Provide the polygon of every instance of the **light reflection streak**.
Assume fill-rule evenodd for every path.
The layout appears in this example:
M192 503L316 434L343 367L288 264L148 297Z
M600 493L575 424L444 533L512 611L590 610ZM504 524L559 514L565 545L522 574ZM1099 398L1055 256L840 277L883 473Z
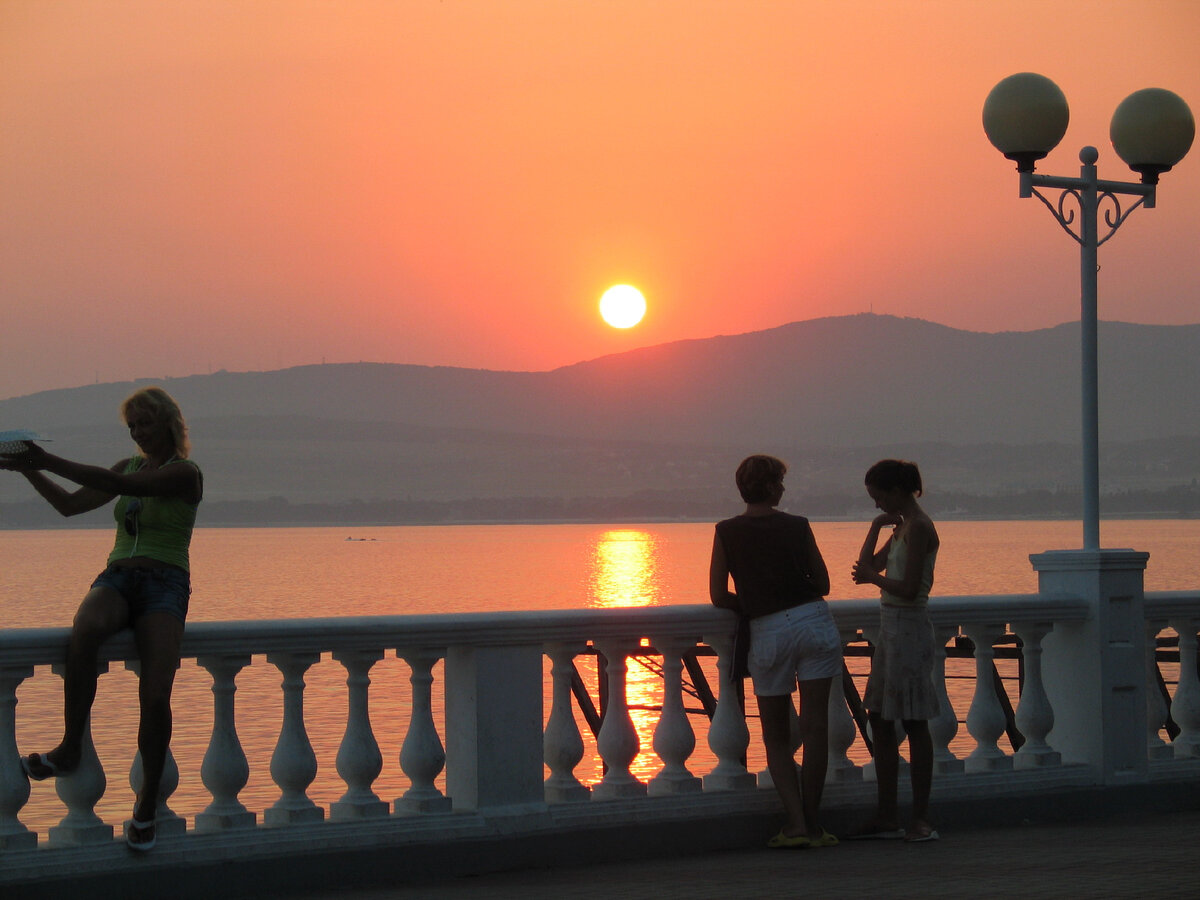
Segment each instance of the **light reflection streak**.
M589 605L596 607L611 608L656 605L661 601L662 592L658 571L659 551L656 536L646 531L634 529L615 529L602 532L595 540L589 576ZM626 660L626 699L639 742L640 752L631 765L631 773L644 781L662 766L652 749L653 733L659 717L663 686L659 675L632 657Z
M648 532L630 529L604 531L594 542L588 583L589 605L596 607L628 607L656 605L661 597L661 588L657 576L658 550L656 537Z

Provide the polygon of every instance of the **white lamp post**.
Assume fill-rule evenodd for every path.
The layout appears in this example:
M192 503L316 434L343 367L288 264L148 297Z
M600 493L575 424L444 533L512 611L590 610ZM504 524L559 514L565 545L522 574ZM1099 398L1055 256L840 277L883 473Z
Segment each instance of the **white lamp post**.
M1034 174L1035 163L1047 155L1062 139L1070 117L1067 102L1061 90L1047 77L1023 72L1000 81L990 92L983 107L983 126L991 143L1018 166L1021 198L1038 197L1068 234L1079 243L1081 252L1081 299L1084 549L1099 549L1098 393L1097 354L1097 250L1138 206L1154 208L1158 176L1178 163L1191 148L1196 126L1187 104L1174 93L1160 89L1137 90L1119 105L1111 121L1110 136L1115 152L1141 177L1141 183L1102 181L1097 176L1098 151L1089 145L1080 150L1081 171L1079 179ZM1052 203L1036 188L1060 190L1057 203ZM1099 236L1099 207L1107 203L1104 215L1105 235ZM1127 209L1122 209L1119 194L1139 198Z

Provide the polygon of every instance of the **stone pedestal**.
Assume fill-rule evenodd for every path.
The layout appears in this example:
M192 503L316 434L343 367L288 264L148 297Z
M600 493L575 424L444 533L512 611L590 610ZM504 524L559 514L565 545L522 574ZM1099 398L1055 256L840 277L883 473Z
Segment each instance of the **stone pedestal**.
M445 657L447 789L456 810L533 804L544 807L543 726L543 670L541 645L451 648Z
M1064 763L1085 763L1096 767L1102 783L1115 785L1147 781L1148 773L1146 745L1146 697L1144 643L1144 572L1149 554L1128 549L1050 551L1029 557L1039 577L1039 592L1048 597L1075 597L1085 600L1090 608L1087 620L1059 624L1044 640L1042 658L1045 688L1053 709L1054 725L1046 740L1062 757Z

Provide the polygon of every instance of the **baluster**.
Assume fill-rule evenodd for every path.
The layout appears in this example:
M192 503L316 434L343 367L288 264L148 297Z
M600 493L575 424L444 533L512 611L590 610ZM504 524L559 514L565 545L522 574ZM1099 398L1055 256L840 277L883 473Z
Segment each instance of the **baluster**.
M870 645L873 653L879 642L880 624L876 618L871 624L865 626L861 629L863 637ZM869 782L877 781L874 753L871 758L862 768L863 780ZM895 723L898 747L902 739L903 726L899 721ZM873 730L868 718L868 724L867 728L873 742L874 740ZM871 661L872 668L874 665L874 659L872 654ZM903 767L904 761L902 757L899 764ZM865 699L866 691L864 686L863 695Z
M250 654L232 654L197 658L197 663L209 672L213 681L211 689L214 697L212 734L201 766L201 780L213 799L205 810L195 816L195 829L200 833L250 827L256 825L256 816L239 801L238 795L249 779L249 766L236 729L235 709L236 675L252 662Z
M1185 618L1171 622L1171 626L1179 635L1180 672L1175 696L1171 707L1172 717L1181 730L1173 742L1174 758L1192 758L1200 756L1200 680L1197 669L1197 620ZM1147 690L1154 689L1149 684Z
M179 780L179 771L177 762L168 744L159 787L155 816L155 833L157 838L182 835L186 833L186 820L169 808L168 800L178 788ZM143 785L144 773L142 756L139 749L135 754L129 771L129 784L136 797ZM125 660L125 668L138 676L140 683L141 669L140 659ZM125 820L124 827L128 829L131 819Z
M663 697L661 714L653 735L653 748L664 764L663 769L651 779L648 785L648 793L653 796L692 793L702 791L701 779L693 775L685 763L695 749L695 735L683 704L682 677L682 654L695 645L695 640L664 639L653 642L663 653Z
M964 772L964 764L948 747L959 731L957 715L948 692L946 675L947 643L959 633L958 625L935 625L935 666L933 674L934 684L939 701L939 714L929 723L934 750L934 772L938 774L954 774Z
M400 766L412 784L404 795L394 801L394 811L398 814L407 814L450 811L453 802L436 787L434 781L444 768L446 759L444 748L435 726L432 713L432 669L442 654L429 648L409 651L398 650L397 654L410 666L411 674L410 679L412 699L409 727L401 749Z
M857 726L846 701L843 675L835 676L831 685L829 704L828 766L826 782L862 782L862 769L849 759L848 751L857 736ZM857 629L838 629L843 646L857 636Z
M755 776L749 772L743 762L749 745L749 734L739 696L739 685L729 677L732 665L733 633L706 636L703 640L717 652L718 696L716 708L709 728L708 745L717 760L715 767L703 777L704 791L741 790L755 789L757 783Z
M599 648L608 660L608 701L597 743L599 753L607 768L601 782L593 788L595 799L614 799L646 795L647 787L631 773L630 766L637 756L640 746L638 736L627 706L626 687L627 656L638 647L626 641L614 640Z
M69 811L58 824L50 827L48 834L50 846L96 844L111 841L113 837L113 828L102 821L94 812L95 806L104 795L107 785L107 779L93 743L91 731L91 715L85 723L80 764L70 775L54 779L56 792ZM55 664L51 670L61 676L65 676L65 664ZM100 661L97 666L97 675L108 671L108 662Z
M1061 754L1051 748L1045 739L1054 726L1054 713L1044 686L1042 670L1042 640L1053 628L1053 623L1013 623L1014 630L1021 640L1024 665L1024 680L1015 717L1015 721L1025 741L1014 756L1014 767L1019 768L1033 768L1061 765Z
M552 704L544 735L543 756L551 774L545 781L545 798L548 803L559 803L586 800L590 798L590 789L579 781L573 772L583 758L585 750L581 734L573 712L572 697L572 681L575 670L573 663L574 657L583 650L582 646L554 642L546 648L552 663Z
M972 701L967 718L968 731L976 741L976 747L966 758L964 767L967 773L1010 769L1013 761L998 747L998 740L1004 735L1007 723L1005 714L995 692L993 642L1004 634L1004 629L1000 626L973 623L963 629L975 644L976 682Z
M307 796L307 788L315 778L318 768L316 756L306 730L303 705L305 684L303 674L321 658L317 651L273 652L267 656L268 662L280 669L283 676L283 719L279 738L270 762L270 771L273 781L281 790L281 795L274 805L264 811L264 822L269 825L283 825L324 820L324 811Z
M1164 726L1168 715L1168 705L1162 694L1159 684L1159 674L1156 651L1157 645L1157 635L1167 626L1165 621L1147 621L1145 627L1145 644L1147 755L1149 759L1170 759L1173 755L1172 747L1161 738L1160 733Z
M338 650L331 655L347 669L348 705L347 726L336 757L336 769L347 786L347 790L340 799L332 804L330 812L331 819L339 820L373 818L388 816L389 806L375 794L371 786L382 770L382 756L370 723L369 702L370 668L384 656L383 650Z
M0 851L35 849L39 836L21 823L18 816L30 797L30 784L22 773L19 753L16 742L16 692L21 683L35 673L32 665L0 666Z

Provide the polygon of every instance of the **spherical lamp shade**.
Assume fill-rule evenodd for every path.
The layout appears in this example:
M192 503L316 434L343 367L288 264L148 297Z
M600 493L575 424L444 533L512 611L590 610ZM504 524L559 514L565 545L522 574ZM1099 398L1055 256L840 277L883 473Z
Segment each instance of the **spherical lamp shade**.
M1044 76L1033 73L1019 73L1003 79L990 91L983 108L983 125L989 140L1005 157L1016 161L1018 171L1033 171L1035 162L1044 157L1062 140L1069 122L1069 109L1065 95L1054 82Z
M1110 127L1110 136L1115 152L1135 171L1141 173L1143 183L1157 184L1158 175L1169 170L1183 158L1191 147L1195 134L1195 122L1186 101L1170 91L1153 87L1135 92L1121 102L1114 113Z

